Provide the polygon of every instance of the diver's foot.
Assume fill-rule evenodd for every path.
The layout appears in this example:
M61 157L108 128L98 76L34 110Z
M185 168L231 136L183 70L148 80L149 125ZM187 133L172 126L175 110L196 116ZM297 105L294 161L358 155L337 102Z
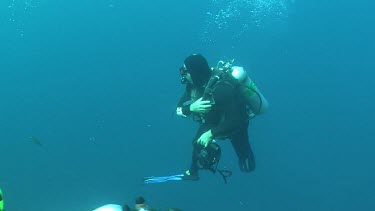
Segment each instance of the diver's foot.
M185 175L181 178L184 180L190 180L195 181L199 180L199 177L197 173L192 173L188 170L183 174Z

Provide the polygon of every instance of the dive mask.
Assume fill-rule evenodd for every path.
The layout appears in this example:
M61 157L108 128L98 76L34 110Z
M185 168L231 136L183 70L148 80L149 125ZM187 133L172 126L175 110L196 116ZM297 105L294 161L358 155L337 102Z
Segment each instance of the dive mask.
M181 78L181 82L182 84L186 84L187 83L187 79L186 77L188 73L188 72L185 66L181 66L179 70L180 72Z

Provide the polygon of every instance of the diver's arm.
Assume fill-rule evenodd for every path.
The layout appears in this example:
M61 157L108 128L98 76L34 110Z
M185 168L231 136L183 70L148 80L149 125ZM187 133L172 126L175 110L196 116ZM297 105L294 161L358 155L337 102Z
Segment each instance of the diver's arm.
M191 95L189 90L187 87L184 93L179 100L178 105L177 103L177 107L182 107L185 103L185 102L189 101L191 97L189 96Z
M182 107L177 107L176 112L177 115L179 116L186 117L190 115L190 111L188 107L184 106Z
M210 111L212 106L210 102L211 101L205 100L204 101L202 97L192 103L189 103L180 107L177 107L176 111L177 115L186 117L186 116L191 114L192 112L195 113L206 113Z
M204 101L202 97L197 100L194 102L192 102L191 97L191 92L188 90L192 90L188 88L187 89L184 94L181 98L178 104L178 106L176 110L177 115L180 116L186 117L192 113L206 113L210 111L212 106L210 102L211 101L205 100Z
M182 116L185 117L189 116L191 112L190 111L190 104L186 104L190 99L191 98L190 95L191 95L189 90L190 90L188 86L186 89L186 90L183 95L180 99L177 105L176 113L178 116Z

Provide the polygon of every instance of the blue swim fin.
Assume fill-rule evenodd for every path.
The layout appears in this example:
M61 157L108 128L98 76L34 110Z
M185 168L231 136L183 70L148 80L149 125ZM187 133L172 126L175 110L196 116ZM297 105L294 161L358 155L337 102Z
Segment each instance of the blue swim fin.
M162 183L170 181L179 181L183 180L184 174L175 174L177 175L163 176L154 176L144 177L144 184L151 184L158 183Z

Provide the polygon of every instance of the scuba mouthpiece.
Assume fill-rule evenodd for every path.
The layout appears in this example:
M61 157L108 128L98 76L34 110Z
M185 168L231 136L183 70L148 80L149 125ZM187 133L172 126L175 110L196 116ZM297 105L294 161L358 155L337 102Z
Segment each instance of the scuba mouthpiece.
M188 72L187 71L186 67L185 66L181 66L183 67L180 67L179 71L180 71L181 78L181 82L182 84L186 84L187 83L187 79L186 76Z

